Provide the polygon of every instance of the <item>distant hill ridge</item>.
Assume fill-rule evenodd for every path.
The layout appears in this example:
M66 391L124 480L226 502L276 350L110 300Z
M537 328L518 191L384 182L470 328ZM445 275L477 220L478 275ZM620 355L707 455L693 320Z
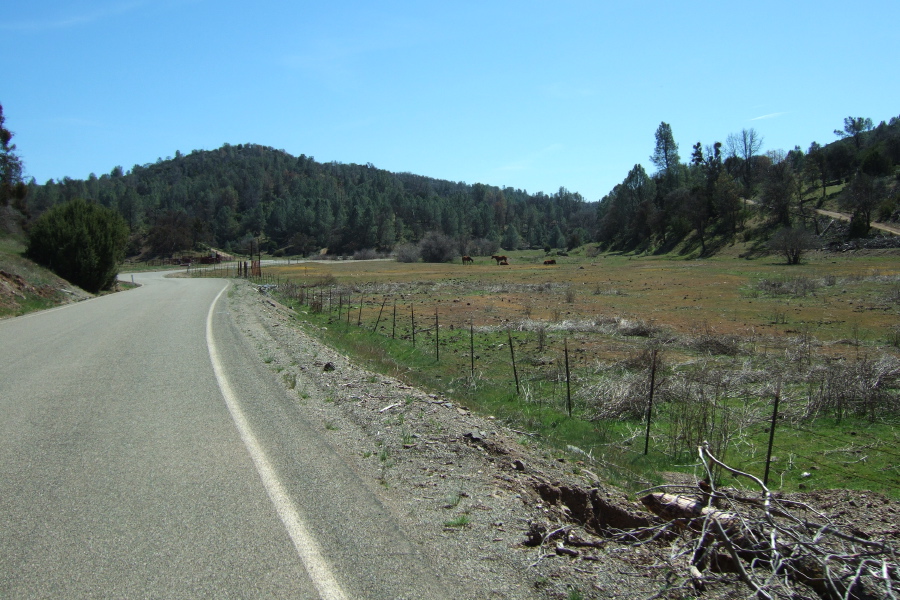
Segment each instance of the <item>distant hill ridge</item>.
M323 248L344 254L363 249L387 250L402 242L418 242L428 231L438 231L461 242L486 238L507 247L561 247L569 241L589 241L596 213L596 206L564 188L550 195L494 186L445 181L409 173L394 173L369 165L322 163L304 155L295 157L284 151L253 144L225 145L217 150L191 152L133 168L127 173L119 166L107 174L82 180L69 179L29 185L28 206L33 216L56 204L79 196L117 209L158 253L166 254L204 243L227 249L240 249L250 238L261 239L265 250L283 249L304 254Z

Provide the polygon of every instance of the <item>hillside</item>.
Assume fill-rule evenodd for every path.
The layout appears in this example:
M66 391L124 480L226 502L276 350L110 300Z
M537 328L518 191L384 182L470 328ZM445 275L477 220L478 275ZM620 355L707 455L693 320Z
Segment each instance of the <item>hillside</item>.
M11 207L1 207L0 212L0 318L5 318L89 298L91 295L24 257L25 241L19 224L20 218Z
M650 158L658 170L650 175L639 163L599 202L596 240L607 249L664 253L683 246L704 257L715 253L724 245L749 239L765 240L781 228L804 228L820 236L834 215L822 215L819 210L839 211L852 217L843 239L865 237L871 234L872 222L896 223L900 217L900 116L874 126L871 119L849 117L844 120L844 129L832 132L840 139L824 146L814 141L806 151L797 146L791 151L763 150L763 137L753 129L744 129L710 145L694 144L688 161L683 161L671 127L663 121L656 132L656 148Z
M336 255L395 250L405 244L417 244L432 231L447 236L456 248L450 254L488 255L501 247L509 251L524 248L570 248L596 241L605 250L711 256L730 244L752 241L761 248L779 228L800 227L820 236L832 219L821 210L848 214L851 226L829 232L828 244L871 235L873 222L896 223L900 220L900 116L873 127L871 119L847 117L836 141L823 145L814 142L807 150L763 150L763 140L753 128L728 135L724 143L694 144L690 156L683 160L670 125L661 122L651 160L659 169L650 175L639 163L598 203L587 202L580 194L561 188L553 194L435 179L410 173L393 173L368 164L318 163L314 158L253 144L225 145L213 151L199 150L124 170L117 166L108 174L28 185L25 203L31 218L59 203L80 197L117 210L132 228L130 255L166 257L207 245L240 255L259 250L278 255L307 255L324 251Z
M196 151L125 170L117 166L110 174L29 185L27 201L30 213L35 216L53 205L79 196L118 209L136 234L133 251L148 246L157 255L169 255L203 242L230 251L246 250L250 240L261 240L263 250L305 254L327 247L330 253L347 254L363 249L387 250L405 242L418 242L428 231L439 231L459 241L486 240L505 246L562 247L572 235L575 241L589 241L596 209L578 194L561 189L550 195L484 185L445 181L407 173L394 173L367 165L316 162L311 156L294 157L283 151L252 144L226 145L214 151Z

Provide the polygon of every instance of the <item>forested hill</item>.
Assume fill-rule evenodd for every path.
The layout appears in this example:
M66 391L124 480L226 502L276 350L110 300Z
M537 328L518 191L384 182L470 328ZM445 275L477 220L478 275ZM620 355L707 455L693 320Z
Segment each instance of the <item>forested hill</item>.
M176 252L204 243L227 249L242 250L250 237L262 239L264 249L306 254L327 247L329 252L345 254L364 249L387 250L402 242L417 242L427 232L438 231L462 243L483 238L510 248L525 246L556 246L591 240L597 207L563 188L551 195L483 185L448 182L408 173L393 173L370 165L320 163L304 155L294 157L284 151L252 144L226 145L216 150L198 151L123 171L119 166L103 176L30 184L27 197L29 213L34 217L55 204L75 198L89 199L118 210L137 234L160 255Z
M818 235L824 227L817 209L839 210L852 215L851 236L867 236L872 220L895 221L900 217L900 116L875 126L871 118L845 117L843 128L832 131L839 139L823 146L814 141L806 151L797 146L791 151L773 150L763 152L763 138L753 129L746 129L708 145L696 142L687 160L683 160L671 126L662 121L655 134L656 143L650 159L658 171L649 175L639 163L599 202L596 240L607 249L664 252L676 247L696 248L702 256L715 251L716 245L768 235L779 228L809 230ZM753 232L750 221L757 223Z

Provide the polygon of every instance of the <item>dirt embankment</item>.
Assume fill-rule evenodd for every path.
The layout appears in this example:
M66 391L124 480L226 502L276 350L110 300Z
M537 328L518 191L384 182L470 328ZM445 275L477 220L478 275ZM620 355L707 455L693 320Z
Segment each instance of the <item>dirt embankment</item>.
M479 416L439 394L430 394L391 378L369 372L307 334L289 310L244 282L236 282L229 304L240 328L258 350L258 359L266 362L325 436L359 474L370 481L407 536L437 565L471 591L473 598L624 598L681 597L693 591L684 557L672 561L670 540L636 544L619 534L661 522L620 490L599 482L590 460L556 459L527 433L510 429L489 416ZM896 521L896 503L871 494L858 497L859 505L869 507L864 521L847 514L845 520L857 529L877 531ZM716 574L705 587L705 597L748 596L748 591L737 574Z

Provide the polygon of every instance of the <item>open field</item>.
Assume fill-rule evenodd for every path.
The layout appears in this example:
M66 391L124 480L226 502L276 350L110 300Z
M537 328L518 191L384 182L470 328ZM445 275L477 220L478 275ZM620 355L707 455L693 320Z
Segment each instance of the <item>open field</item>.
M266 268L267 281L281 283L280 295L329 342L371 365L448 395L467 406L487 412L521 430L524 439L539 437L581 465L632 487L660 481L658 472L695 471L696 445L705 440L733 466L763 475L775 391L780 401L769 484L784 490L842 487L879 490L896 496L900 487L898 395L900 376L900 263L896 254L838 255L814 254L801 266L787 267L774 258L747 260L727 256L699 261L616 255L555 257L558 264L545 267L543 251L511 254L511 265L502 268L484 256L473 264L407 264L388 261L320 261ZM649 442L644 438L652 370L655 396Z
M885 343L892 327L900 324L900 255L893 253L858 255L815 254L798 266L785 266L775 257L747 261L728 257L691 261L663 258L602 255L595 257L556 257L557 265L543 266L544 252L529 252L513 256L509 267L499 267L487 257L478 258L475 266L455 264L410 264L387 261L317 261L266 269L272 275L313 283L325 281L364 293L367 302L379 304L385 296L402 301L438 305L446 326L466 326L473 319L476 326L502 326L528 319L550 323L605 316L638 321L680 333L710 332L722 335L738 335L749 339L782 338L807 332L824 344L840 346L834 352L855 354L855 347L848 351L846 342Z

